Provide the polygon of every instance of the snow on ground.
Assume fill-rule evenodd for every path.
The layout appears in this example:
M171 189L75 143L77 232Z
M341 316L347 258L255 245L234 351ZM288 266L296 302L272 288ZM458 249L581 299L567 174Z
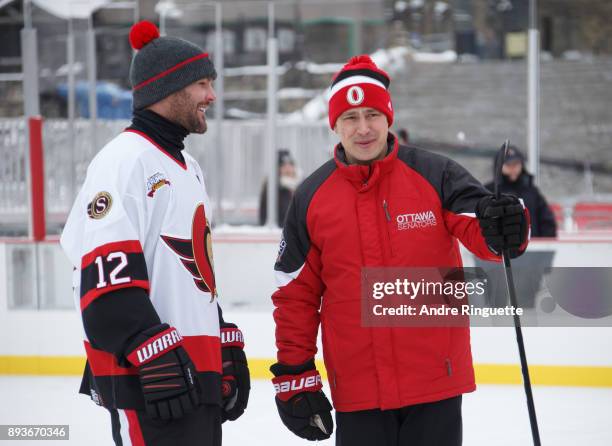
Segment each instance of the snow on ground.
M456 51L449 50L439 53L415 52L412 59L416 62L425 63L451 63L457 61L457 56Z
M109 418L105 410L94 405L87 397L76 394L80 378L72 377L13 377L1 376L0 381L0 424L70 424L70 442L63 441L59 444L98 446L112 444ZM535 387L534 394L543 445L566 446L574 445L607 446L612 444L612 426L609 422L609 409L612 403L612 389L554 387ZM531 444L531 436L523 389L519 386L499 386L483 385L474 393L463 396L464 446L522 446ZM250 404L244 416L236 422L224 424L224 445L275 446L305 445L309 443L294 436L280 423L273 400L271 383L258 379L253 382ZM20 446L40 444L37 442L19 441ZM320 445L333 445L332 440L319 443Z

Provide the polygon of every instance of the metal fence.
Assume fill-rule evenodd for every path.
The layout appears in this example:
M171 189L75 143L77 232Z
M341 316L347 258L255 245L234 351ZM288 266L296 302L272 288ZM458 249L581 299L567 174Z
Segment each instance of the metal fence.
M216 146L218 126L215 122L210 122L208 132L204 135L190 135L186 141L186 150L198 160L205 174L208 191L216 211L215 223L256 224L259 195L267 172L266 148L266 121L225 121L221 124L222 140L221 148ZM73 129L68 120L46 120L43 128L47 227L49 235L59 233L80 186L84 180L88 164L100 148L128 125L129 121L107 120L98 120L93 130L89 120L75 120ZM28 212L27 161L27 138L25 121L21 119L0 119L0 230L6 235L22 235L27 232ZM278 124L276 138L278 148L286 148L291 152L301 173L304 177L330 158L336 138L325 124ZM218 206L219 200L222 205L221 213Z
M267 121L235 121L225 120L219 128L216 121L211 122L206 135L191 135L186 140L186 150L198 160L205 174L208 192L215 210L213 224L257 224L259 200L268 170L266 143ZM98 120L94 129L89 120L77 119L72 126L68 120L46 120L43 127L47 234L59 234L76 195L85 177L88 164L100 148L129 125L129 121L111 120ZM0 119L0 236L23 236L27 234L30 214L28 182L29 173L27 152L28 142L26 121L22 119ZM331 157L337 138L324 123L278 123L276 130L277 148L288 149L295 160L302 179ZM609 230L612 226L612 213L609 195L585 196L577 192L572 196L567 196L553 205L557 218L559 228L569 232L588 230ZM585 210L579 207L582 201L596 208ZM220 147L217 138L218 130L222 131ZM475 167L465 164L469 170Z
M21 226L28 225L27 160L25 156L27 144L26 121L22 119L5 119L0 121L0 213L2 225Z

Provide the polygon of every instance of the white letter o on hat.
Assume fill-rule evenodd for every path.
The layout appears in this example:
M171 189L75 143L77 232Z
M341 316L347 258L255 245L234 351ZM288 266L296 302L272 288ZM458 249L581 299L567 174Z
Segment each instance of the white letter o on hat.
M353 106L356 106L362 103L365 95L363 89L359 86L354 85L348 89L346 97L348 103Z

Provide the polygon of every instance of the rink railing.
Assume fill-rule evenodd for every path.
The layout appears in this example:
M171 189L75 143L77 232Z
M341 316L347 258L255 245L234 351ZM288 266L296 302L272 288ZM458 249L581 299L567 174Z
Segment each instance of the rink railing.
M46 220L46 234L59 234L77 192L85 177L88 164L102 146L129 125L129 120L98 120L93 128L90 120L78 119L71 123L67 120L51 119L42 121L42 146L38 147L32 144L30 123L24 119L0 119L0 231L0 235L31 236L34 221ZM206 135L190 135L186 141L187 150L200 162L206 177L207 189L215 210L214 224L257 224L260 195L268 167L265 150L267 123L262 120L236 121L226 120L221 124L222 148L216 147L218 127L216 122L211 122ZM279 123L277 127L277 147L291 150L302 179L331 157L337 138L325 123ZM593 229L612 229L612 196L600 198L594 197L570 197L554 207L559 228L567 232L576 232ZM41 186L45 190L42 198L31 190L41 180L39 171L44 167L44 174ZM42 151L43 156L36 162L30 156L33 150ZM582 204L600 206L584 210ZM43 217L33 221L32 216ZM44 202L43 209L37 208Z

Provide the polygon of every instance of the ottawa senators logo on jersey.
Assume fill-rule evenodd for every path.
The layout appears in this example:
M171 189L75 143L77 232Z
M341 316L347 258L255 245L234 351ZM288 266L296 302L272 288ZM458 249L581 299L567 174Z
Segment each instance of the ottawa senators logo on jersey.
M217 292L215 283L211 233L210 226L205 214L204 206L201 202L197 207L194 213L192 227L192 239L182 239L164 235L160 235L163 240L179 257L182 263L192 276L195 284L201 291L211 293L211 301L217 296Z

